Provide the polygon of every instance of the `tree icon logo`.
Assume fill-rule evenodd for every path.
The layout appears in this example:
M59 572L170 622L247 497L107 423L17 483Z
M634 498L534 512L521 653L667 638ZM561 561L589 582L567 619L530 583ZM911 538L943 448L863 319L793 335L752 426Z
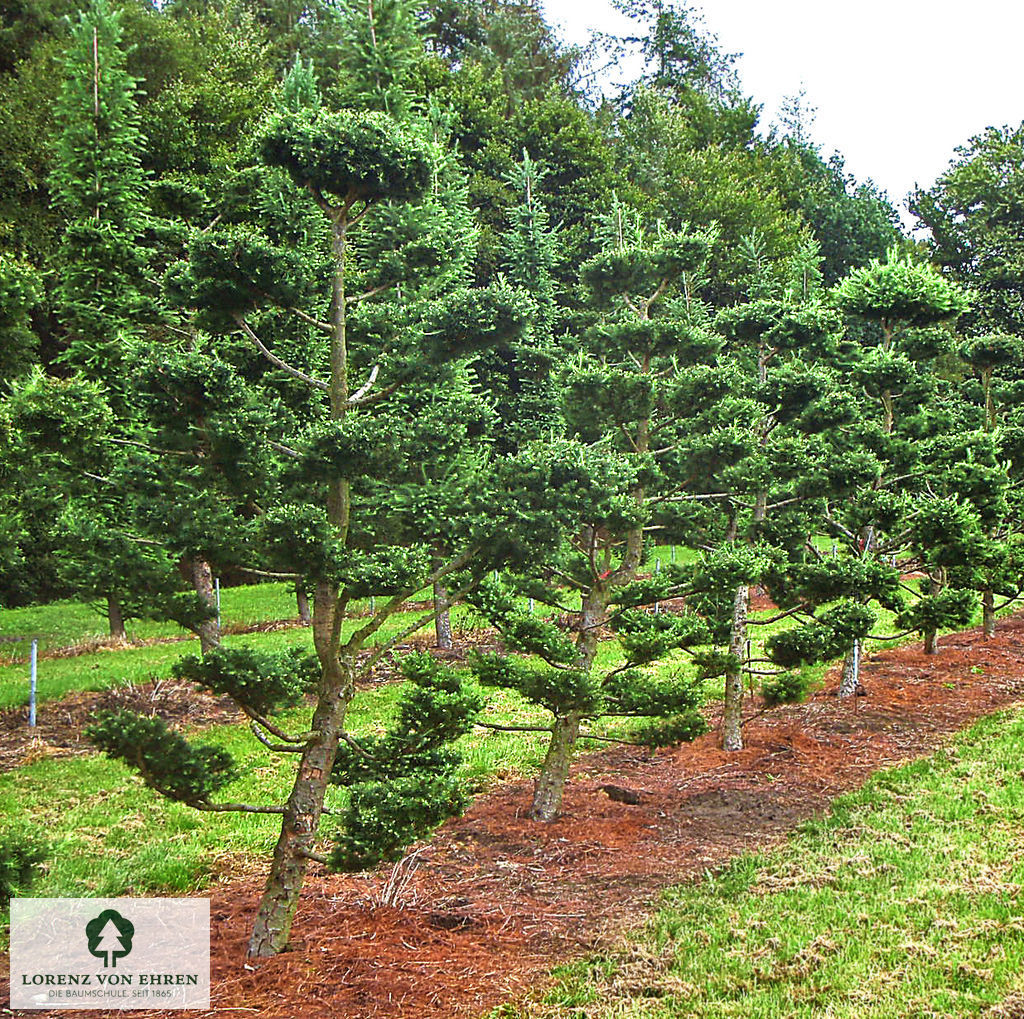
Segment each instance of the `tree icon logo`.
M132 951L132 940L134 933L134 925L115 910L106 909L87 924L85 930L88 941L88 948L91 955L104 959L104 967L116 967L117 959L127 956Z

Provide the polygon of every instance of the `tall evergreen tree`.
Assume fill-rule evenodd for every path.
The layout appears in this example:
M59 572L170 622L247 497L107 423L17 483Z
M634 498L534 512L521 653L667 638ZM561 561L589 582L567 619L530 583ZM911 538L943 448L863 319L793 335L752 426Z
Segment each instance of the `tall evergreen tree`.
M469 563L492 564L506 552L500 505L509 495L475 486L477 504L456 515L441 547L418 510L425 498L445 507L449 475L420 476L418 489L408 459L417 424L394 412L399 393L440 386L467 355L523 329L526 311L509 287L470 291L460 282L468 259L452 226L460 214L433 185L439 155L428 122L401 122L384 113L313 105L279 111L268 119L258 141L261 164L286 171L295 195L309 203L323 225L300 246L267 233L268 217L257 208L247 223L226 223L192 235L188 262L171 272L169 285L227 351L241 338L269 364L272 376L305 393L294 413L279 419L269 446L280 459L279 477L252 514L250 550L236 551L243 559L262 549L260 570L298 581L311 594L316 671L218 652L191 668L190 677L235 696L270 749L296 755L296 780L284 805L218 804L212 797L231 776L229 761L210 758L164 735L138 744L137 722L120 717L103 721L93 731L103 749L139 764L154 788L203 810L243 809L282 814L282 828L249 945L252 956L274 955L286 946L302 883L320 828L326 789L332 779L353 787L353 811L347 815L334 860L344 866L366 866L373 846L379 859L456 808L451 756L438 747L464 729L471 706L455 678L410 664L410 678L422 694L386 740L361 741L346 731L346 713L359 681L397 642L432 619L433 611L375 644L382 629L416 590L457 575L461 591L476 582ZM284 687L310 689L316 699L307 731L289 734L269 717L280 703L272 677L290 675ZM306 329L302 368L268 345L283 317L294 319ZM376 608L354 629L343 627L357 599L376 596ZM174 777L181 754L196 762L195 782L185 787ZM366 831L365 798L378 801L376 836ZM222 554L230 555L231 522L227 520ZM241 454L247 447L244 429L233 433ZM409 816L410 796L419 804Z
M141 241L145 223L143 196L145 182L141 157L143 142L140 132L135 80L127 73L119 16L104 0L94 0L75 22L64 61L65 81L55 112L61 135L52 185L65 222L59 304L69 334L64 360L101 378L114 396L123 389L125 373L131 363L130 338L138 333L138 323L148 317L146 269L149 254Z

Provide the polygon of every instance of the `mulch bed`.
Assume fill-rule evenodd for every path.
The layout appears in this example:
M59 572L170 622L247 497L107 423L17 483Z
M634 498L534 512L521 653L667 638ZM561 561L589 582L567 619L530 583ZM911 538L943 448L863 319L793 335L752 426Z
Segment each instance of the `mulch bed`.
M560 820L542 827L526 819L532 784L518 781L477 800L465 816L447 824L403 867L355 876L311 873L304 890L289 952L251 967L245 960L246 941L261 882L249 878L212 889L214 1015L260 1016L266 1019L475 1016L536 986L553 963L594 949L643 916L663 888L720 866L736 854L777 844L800 821L821 812L838 793L858 787L875 770L931 752L972 721L1024 697L1024 617L1005 620L991 642L975 630L942 638L938 656L924 656L916 645L874 654L862 666L865 695L837 704L834 671L824 690L805 705L786 707L752 718L745 729L746 749L733 754L719 750L715 732L688 744L652 753L626 747L583 757L573 771ZM613 801L599 788L608 783L640 792L639 806ZM175 1018L174 1012L135 1012L140 1016Z
M57 701L44 703L37 708L37 724L34 729L28 727L28 709L23 707L0 710L0 773L44 758L77 756L96 753L95 748L84 738L82 730L96 710L130 709L148 717L162 717L166 722L194 726L239 722L245 718L229 697L217 697L198 690L190 684L166 680L149 680L142 684L117 686L101 692L80 692L67 695Z

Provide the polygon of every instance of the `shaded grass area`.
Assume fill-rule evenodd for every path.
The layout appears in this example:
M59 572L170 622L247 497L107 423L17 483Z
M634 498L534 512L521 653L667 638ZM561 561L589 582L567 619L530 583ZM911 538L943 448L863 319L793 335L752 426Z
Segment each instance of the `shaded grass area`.
M555 986L530 1005L497 1009L491 1019L607 1019L681 1019L687 1017L886 1019L894 1017L974 1016L1024 989L1024 780L1019 749L1024 738L1024 711L1019 709L978 722L945 752L877 775L862 790L839 798L826 819L806 823L779 852L743 856L699 884L670 890L658 915L619 950L557 969Z

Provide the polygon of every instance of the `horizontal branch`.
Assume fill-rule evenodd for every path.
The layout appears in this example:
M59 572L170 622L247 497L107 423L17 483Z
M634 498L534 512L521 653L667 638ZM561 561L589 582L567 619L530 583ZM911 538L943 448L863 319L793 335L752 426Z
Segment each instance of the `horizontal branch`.
M790 616L796 615L801 613L810 614L808 608L804 603L787 611L782 612L768 619L760 619L748 618L748 625L768 625L774 623Z
M196 802L188 804L195 809L207 812L236 812L256 814L284 814L285 806L263 806L239 803L231 803L215 804L207 802Z
M479 727L494 731L511 732L537 732L552 733L552 726L507 725L496 724L477 721L474 724Z
M287 310L306 323L329 335L333 335L334 329L330 323L320 320L312 316L296 307L291 306Z
M268 732L287 743L300 746L305 744L316 735L311 731L296 735L291 735L272 723L263 716L241 705L242 709L252 722L257 723Z
M882 641L887 641L896 640L916 632L917 630L912 628L893 635L888 635L866 634L864 639L868 639Z
M250 724L250 729L257 740L268 749L277 753L295 753L300 754L304 752L306 746L287 743L272 743L261 730L259 724L253 719Z
M303 460L303 454L281 443L272 440L268 440L268 444L275 450L295 459Z
M372 288L364 292L354 295L346 297L346 304L354 304L378 294L395 286L395 282L393 281Z
M283 579L287 580L294 579L301 579L302 575L297 573L268 571L237 566L238 571L251 575L275 579Z

